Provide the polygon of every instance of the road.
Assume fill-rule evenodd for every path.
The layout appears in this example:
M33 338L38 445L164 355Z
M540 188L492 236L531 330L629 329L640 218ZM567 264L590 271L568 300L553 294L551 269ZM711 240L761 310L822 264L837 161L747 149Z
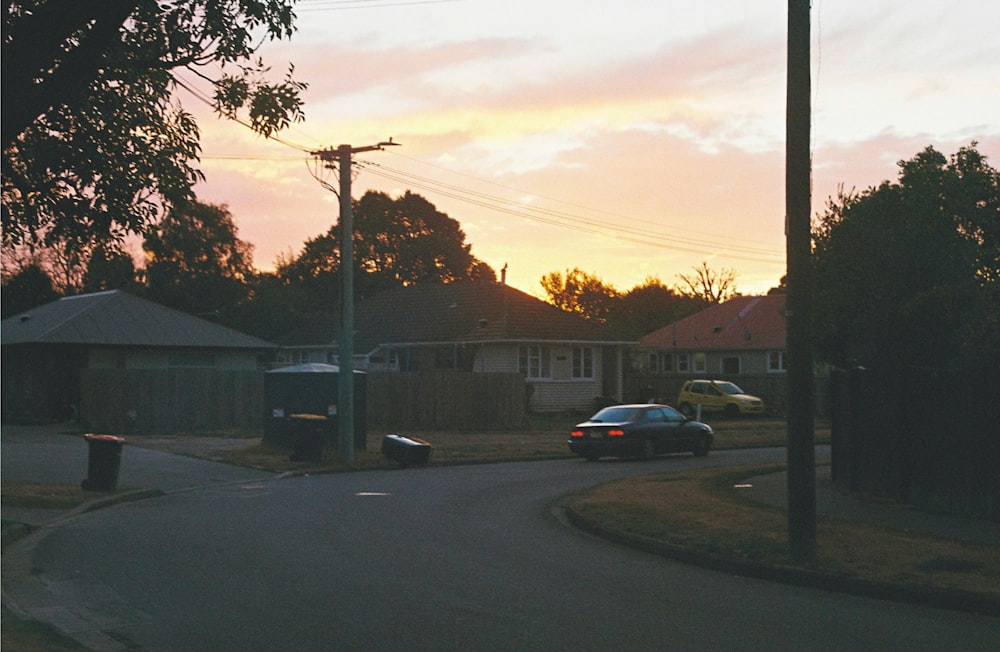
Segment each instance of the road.
M737 577L677 563L595 539L564 524L556 506L561 497L585 487L632 474L679 471L713 465L781 460L784 449L713 452L708 458L668 457L646 463L611 461L588 463L577 460L413 469L283 478L191 490L93 512L52 529L34 548L34 576L82 628L98 630L107 649L186 650L574 650L978 650L994 648L1000 637L1000 621L987 617L867 599Z

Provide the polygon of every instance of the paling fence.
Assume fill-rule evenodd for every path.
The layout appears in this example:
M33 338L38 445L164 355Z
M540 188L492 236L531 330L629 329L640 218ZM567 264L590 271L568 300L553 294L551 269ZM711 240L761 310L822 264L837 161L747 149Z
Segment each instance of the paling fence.
M381 430L400 429L431 430L492 430L524 427L527 415L527 386L523 375L515 373L472 373L444 371L423 373L397 373L385 372L368 374L368 404L367 409L369 429Z
M832 472L834 485L842 490L889 498L928 509L1000 520L1000 375L995 370L949 371L919 368L908 368L892 371L859 369L837 372L832 377Z
M264 374L260 371L231 371L212 369L127 370L115 369L83 369L81 373L80 421L93 431L121 434L147 434L207 433L234 430L262 432L264 417ZM367 374L367 425L369 430L438 430L451 429L489 430L524 427L527 413L527 390L524 378L521 374L442 372L412 374L383 372Z

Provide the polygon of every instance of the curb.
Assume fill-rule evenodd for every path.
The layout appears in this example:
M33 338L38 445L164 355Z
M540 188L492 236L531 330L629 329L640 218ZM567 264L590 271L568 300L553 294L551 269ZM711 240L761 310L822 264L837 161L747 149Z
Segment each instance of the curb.
M588 533L612 542L688 564L741 576L883 600L979 614L994 617L1000 617L1000 597L959 590L886 583L844 575L787 566L777 566L759 563L741 558L696 550L654 539L610 529L582 515L564 502L558 506L572 525Z

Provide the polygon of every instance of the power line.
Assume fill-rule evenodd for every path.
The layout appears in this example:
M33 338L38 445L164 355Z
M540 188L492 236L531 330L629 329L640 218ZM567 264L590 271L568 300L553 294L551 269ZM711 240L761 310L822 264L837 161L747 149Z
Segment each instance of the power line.
M582 205L529 193L531 196L592 212L633 221L648 225L650 230L639 226L633 227L585 217L578 214L534 206L404 171L369 162L359 161L358 166L378 176L500 213L616 240L688 253L704 254L706 250L722 250L730 257L754 262L777 263L784 261L783 254L771 249L721 242L716 235L703 234L713 239L705 240L680 236L669 236L650 229L662 229L662 224L616 213L593 209ZM507 190L524 193L524 191L408 157L403 158ZM198 100L215 109L214 103L206 94L175 74L175 82ZM274 136L267 136L268 139L303 153L312 154L317 150ZM209 157L221 160L275 160L256 157L221 157ZM247 122L236 117L226 116L231 120L257 133ZM320 182L316 174L310 172Z
M479 192L368 162L359 162L358 165L375 175L494 211L543 223L628 242L692 253L703 254L706 249L722 249L732 257L756 262L775 263L783 261L782 255L773 250L667 235L657 232L583 217L579 215L525 204L521 202Z

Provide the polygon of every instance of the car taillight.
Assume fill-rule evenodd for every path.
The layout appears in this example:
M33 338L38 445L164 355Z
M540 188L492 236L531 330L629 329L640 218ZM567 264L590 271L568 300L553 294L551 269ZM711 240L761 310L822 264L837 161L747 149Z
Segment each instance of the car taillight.
M612 429L607 432L608 436L615 437L619 437L624 436L625 432L621 429Z
M577 438L581 438L585 435L584 434L582 430L575 430L570 432L571 436L572 437Z

